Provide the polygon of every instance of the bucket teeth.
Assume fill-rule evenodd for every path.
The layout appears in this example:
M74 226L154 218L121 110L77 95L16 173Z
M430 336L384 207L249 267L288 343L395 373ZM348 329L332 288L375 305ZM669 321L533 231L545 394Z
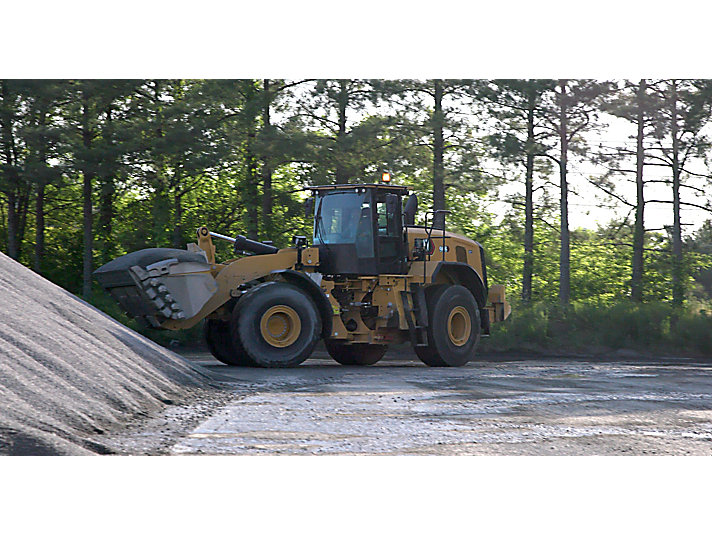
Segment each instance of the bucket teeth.
M149 275L145 270L138 266L131 266L130 271L142 282L147 279Z
M168 265L165 265L160 268L155 268L148 270L143 269L138 266L131 267L131 271L139 286L156 311L157 315L165 317L167 319L184 319L185 315L179 304L175 302L174 298L170 293L166 285L161 281L161 277L168 272ZM152 323L157 321L154 319Z

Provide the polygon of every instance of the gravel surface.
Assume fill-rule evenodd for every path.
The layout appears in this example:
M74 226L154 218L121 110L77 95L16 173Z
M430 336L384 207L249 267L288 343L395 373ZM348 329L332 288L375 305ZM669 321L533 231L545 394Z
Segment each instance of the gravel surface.
M712 389L710 385L712 365L685 358L669 358L664 361L605 361L556 358L532 359L523 358L479 360L461 368L429 368L399 356L367 368L343 368L318 351L314 357L296 369L231 368L214 361L209 354L194 353L187 356L222 377L228 395L196 407L185 406L119 436L107 436L107 442L126 454L297 455L371 454L387 455L712 455Z
M204 369L135 333L88 304L0 253L0 455L26 455L111 453L115 450L96 439L108 431L123 427L127 422L198 395L198 391L209 385L208 374Z
M444 455L464 454L507 455L712 455L712 364L679 355L662 359L618 352L586 358L536 357L521 355L482 357L462 368L429 368L414 359L411 351L394 349L376 366L360 368L338 366L321 348L304 365L293 369L228 368L202 352L178 355L146 339L0 253L0 455L24 454L235 455L317 454Z

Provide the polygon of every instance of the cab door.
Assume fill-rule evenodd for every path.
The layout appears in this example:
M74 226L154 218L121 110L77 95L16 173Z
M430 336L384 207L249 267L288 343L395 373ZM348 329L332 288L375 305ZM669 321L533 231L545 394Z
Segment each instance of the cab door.
M378 260L378 271L382 274L402 274L405 268L404 239L402 227L401 204L401 199L399 195L379 192L375 197L375 216L376 252Z

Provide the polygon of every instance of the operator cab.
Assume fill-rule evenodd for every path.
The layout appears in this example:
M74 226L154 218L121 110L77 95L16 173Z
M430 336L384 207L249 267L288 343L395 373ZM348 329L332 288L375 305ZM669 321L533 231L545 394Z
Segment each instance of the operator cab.
M316 186L308 188L316 194L313 202L314 216L314 244L319 247L320 271L325 274L364 275L393 274L403 274L407 272L407 248L403 228L402 197L408 194L408 187L391 185L369 184L365 185L346 185Z

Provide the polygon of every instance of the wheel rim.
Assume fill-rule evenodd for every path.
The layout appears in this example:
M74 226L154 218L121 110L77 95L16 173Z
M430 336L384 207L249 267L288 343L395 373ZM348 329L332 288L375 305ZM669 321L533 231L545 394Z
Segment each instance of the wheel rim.
M451 342L457 346L462 346L468 341L471 333L471 319L468 311L463 306L457 306L451 310L448 319L448 335Z
M284 305L277 305L268 309L263 315L260 324L261 334L265 341L271 345L278 348L286 347L294 343L301 333L301 321L296 311L291 307Z

